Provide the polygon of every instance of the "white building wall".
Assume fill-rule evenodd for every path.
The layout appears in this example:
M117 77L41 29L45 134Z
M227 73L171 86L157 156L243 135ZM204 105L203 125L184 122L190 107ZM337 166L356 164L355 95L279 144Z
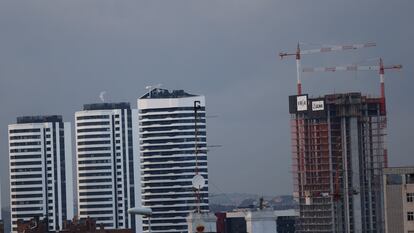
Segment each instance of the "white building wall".
M116 228L123 229L132 227L131 216L127 213L128 208L135 207L136 198L134 192L137 182L135 178L139 172L138 168L135 164L136 150L133 142L137 132L137 119L133 117L136 113L136 110L124 109L108 109L104 110L89 110L76 112L75 116L76 120L77 170L78 214L80 218L90 217L97 219L97 225L102 224L107 228L112 229ZM128 117L132 120L130 128L128 125ZM141 226L139 219L136 226ZM130 182L133 178L135 184Z
M135 197L135 206L133 207L141 207L142 205L141 183L140 161L139 152L139 139L138 118L139 120L138 114L138 110L134 110L132 113L133 125L137 127L133 127L133 142L136 144L133 146L134 160L134 168L133 173L135 182L134 186L135 192L134 199ZM135 215L136 229L136 233L142 232L142 217L139 215Z
M70 123L56 122L45 122L41 123L24 123L13 124L9 125L9 148L10 170L10 191L11 221L12 231L15 232L16 224L18 219L28 220L36 216L43 217L48 216L49 226L49 230L58 230L62 225L63 221L72 216L70 214L73 210L73 205L68 205L66 209L61 207L67 201L62 199L64 196L70 200L72 193L67 193L69 190L63 190L60 184L65 184L67 180L60 176L63 172L66 177L70 177L72 172L72 163L67 161L62 160L60 156L64 154L66 158L71 161L71 151L67 148L71 146L71 137L67 137L67 133L70 133ZM65 167L70 168L63 171L60 170L60 163L65 163ZM65 146L60 147L60 139L63 138ZM61 132L66 135L59 136ZM69 179L69 184L73 181ZM65 124L68 128L63 127ZM65 191L66 195L62 195Z
M392 167L384 169L383 182L384 186L383 193L384 191L385 225L386 233L410 233L414 231L414 167ZM412 213L411 218L409 217L409 213ZM408 196L412 196L413 198L409 198Z
M247 213L245 217L246 223L246 228L247 232L252 233L276 233L276 217L273 210L261 210L263 211L247 212Z
M151 219L151 232L158 233L170 232L175 233L188 232L186 218L189 213L195 210L197 205L191 182L195 174L194 115L194 101L199 101L202 108L199 112L200 116L198 124L199 138L198 147L198 166L200 174L204 176L207 186L199 192L202 197L201 206L202 211L208 211L208 181L206 145L205 100L204 96L190 96L192 97L164 98L142 98L138 99L140 139L141 176L142 192L142 203L144 207L152 208L153 212ZM148 219L144 218L143 225L143 231L148 233Z

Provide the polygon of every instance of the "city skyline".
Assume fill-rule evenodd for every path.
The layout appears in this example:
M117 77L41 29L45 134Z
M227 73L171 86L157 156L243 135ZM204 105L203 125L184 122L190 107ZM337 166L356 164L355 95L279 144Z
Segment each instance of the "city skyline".
M279 61L276 53L283 50L294 50L298 40L334 44L346 42L355 43L373 40L378 44L377 48L350 54L340 54L320 55L303 60L309 65L328 65L350 63L373 57L383 56L386 62L404 64L404 71L386 74L386 91L389 116L388 145L390 166L413 164L410 154L414 149L410 139L414 137L414 127L408 123L413 113L411 100L408 94L413 84L413 62L410 56L414 49L411 43L414 36L409 27L413 3L405 1L390 2L382 1L374 6L368 3L358 3L356 7L343 3L319 3L318 9L312 8L311 3L299 2L287 3L263 1L252 3L247 1L221 3L214 1L199 3L189 3L185 2L157 4L120 4L112 10L112 5L104 2L99 4L100 10L77 2L62 4L29 3L25 6L5 1L0 4L0 32L2 32L0 62L0 103L3 109L0 113L0 147L2 155L2 164L7 164L7 125L12 123L16 116L31 115L62 114L67 121L74 122L73 113L85 103L99 102L99 93L105 90L108 101L135 103L136 98L144 94L146 85L161 83L168 89L184 89L207 96L209 116L208 122L209 144L223 146L211 149L209 159L211 192L256 192L266 194L290 194L292 190L288 107L286 103L287 96L295 93L295 69L293 60ZM303 92L315 95L322 93L356 91L369 95L379 95L377 74L358 73L309 75L303 81ZM156 23L162 30L150 27L146 20ZM2 190L8 190L6 178L2 178ZM2 177L7 177L8 167L2 166ZM327 27L319 35L310 31ZM238 181L247 179L252 181L247 185ZM8 203L7 195L3 193L3 203ZM333 18L332 25L323 21ZM356 17L344 17L352 12ZM228 167L234 168L231 173L226 172ZM174 11L182 12L181 17L176 15ZM305 22L311 16L314 22ZM236 158L240 163L231 163ZM301 9L299 13L295 14L297 8ZM81 25L84 20L89 23Z

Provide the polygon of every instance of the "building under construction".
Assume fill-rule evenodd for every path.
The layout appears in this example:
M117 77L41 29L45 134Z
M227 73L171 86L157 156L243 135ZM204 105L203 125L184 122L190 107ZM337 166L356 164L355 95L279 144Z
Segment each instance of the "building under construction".
M348 93L344 94L332 94L314 98L301 94L289 97L289 109L291 116L291 126L294 184L294 195L299 204L299 215L296 225L296 232L315 232L360 233L384 232L383 223L382 168L387 166L387 151L385 146L386 124L385 97L372 98L356 93Z

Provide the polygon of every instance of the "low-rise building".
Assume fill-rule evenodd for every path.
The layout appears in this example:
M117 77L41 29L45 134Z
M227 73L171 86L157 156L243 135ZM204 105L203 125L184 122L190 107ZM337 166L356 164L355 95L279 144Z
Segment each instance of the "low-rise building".
M295 222L297 215L294 209L290 210L275 211L272 209L268 209L238 209L230 212L222 213L216 213L217 219L217 233L295 233Z
M383 174L384 188L385 225L386 233L414 233L414 166L410 167L396 167L384 168Z

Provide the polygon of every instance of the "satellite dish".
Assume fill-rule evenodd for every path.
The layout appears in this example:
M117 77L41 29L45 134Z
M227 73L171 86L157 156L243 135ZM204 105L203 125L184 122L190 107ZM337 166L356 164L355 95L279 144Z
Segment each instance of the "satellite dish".
M205 185L205 180L203 176L199 175L195 175L192 180L192 184L195 189L199 189L199 190L203 188Z

